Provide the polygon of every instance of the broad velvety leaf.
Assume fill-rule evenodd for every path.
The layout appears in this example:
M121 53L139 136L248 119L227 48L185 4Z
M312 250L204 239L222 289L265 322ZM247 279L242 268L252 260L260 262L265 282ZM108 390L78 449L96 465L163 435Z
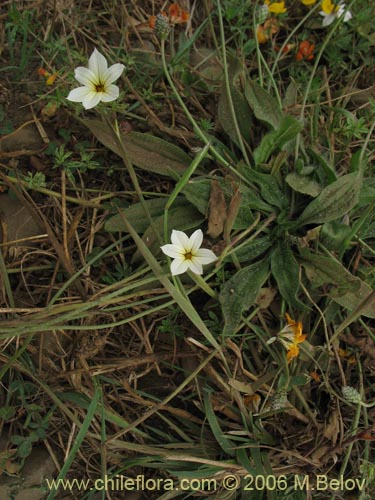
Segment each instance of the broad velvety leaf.
M256 81L246 80L244 90L245 96L254 114L258 119L268 123L275 129L279 127L281 123L283 115L281 111L278 103L275 98L262 88Z
M276 281L281 295L289 305L289 306L300 310L304 310L309 309L296 297L299 289L299 266L293 254L288 242L279 240L271 254L271 271Z
M190 179L183 189L182 192L186 197L202 214L206 216L208 212L208 208L210 196L211 184L210 180L202 177L198 178Z
M221 88L221 93L218 105L218 117L221 125L230 138L236 145L240 147L240 141L237 132L234 119L236 120L240 133L244 140L249 142L250 130L252 123L252 112L239 86L239 76L242 70L242 65L238 60L232 59L228 70L230 83L229 87L230 97L228 94L228 90L224 81ZM235 117L233 115L230 101L232 101Z
M247 169L246 177L252 182L259 186L263 200L273 206L283 209L287 208L288 204L288 199L284 194L279 187L277 182L274 176L270 174L264 174L257 171L253 169Z
M254 305L259 291L266 280L269 272L269 263L267 259L263 260L250 265L237 272L230 280L226 282L220 294L219 298L222 308L224 319L225 319L224 334L228 335L232 335L240 322L242 313Z
M239 263L246 262L250 262L258 257L271 247L271 239L267 236L260 236L250 241L246 244L235 250L235 254L237 259ZM223 260L226 262L230 262L232 260L230 255Z
M352 173L343 176L322 190L318 197L311 202L302 213L297 221L299 225L303 225L313 223L321 223L334 220L350 211L357 203L362 183L362 175L359 173Z
M127 208L121 208L119 209L123 217L125 217L131 224L137 232L139 234L143 234L149 225L149 222L142 205L140 202L132 205ZM153 220L162 215L164 211L168 198L156 198L154 199L145 200L145 204ZM126 231L121 215L118 213L108 219L105 224L104 229L109 232L119 232ZM174 207L179 206L187 206L189 205L183 197L177 197L174 203Z
M178 175L183 174L191 162L190 156L177 146L150 134L131 131L126 134L121 134L121 138L128 157L134 165L147 171L174 178ZM95 137L106 147L121 157L122 153L117 143L112 130L107 124L98 120L81 120L84 125L89 128Z
M372 293L372 289L368 284L352 274L339 262L330 257L313 254L307 250L303 250L299 259L306 272L307 277L314 288L324 285L331 285L332 287L328 295L335 302L350 310L354 310ZM367 317L375 318L375 301L373 301L363 309L362 314Z
M310 177L306 175L302 175L296 172L292 172L287 175L285 179L288 185L295 191L300 193L307 194L313 197L318 196L322 189L320 185L314 180Z

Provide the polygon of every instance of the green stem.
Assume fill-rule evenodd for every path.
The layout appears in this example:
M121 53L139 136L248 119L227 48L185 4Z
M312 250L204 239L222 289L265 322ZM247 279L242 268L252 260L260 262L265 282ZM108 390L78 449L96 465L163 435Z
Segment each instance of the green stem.
M210 296L215 299L219 298L218 297L217 293L214 291L202 277L203 276L190 272L189 271L189 275L200 288L204 291Z
M146 216L159 242L161 243L162 239L160 234L155 225L145 201L142 191L139 184L138 179L136 174L132 163L127 153L123 143L117 120L112 124L108 117L105 117L107 123L114 134L116 141L121 153L121 157L128 171L135 190L142 206Z

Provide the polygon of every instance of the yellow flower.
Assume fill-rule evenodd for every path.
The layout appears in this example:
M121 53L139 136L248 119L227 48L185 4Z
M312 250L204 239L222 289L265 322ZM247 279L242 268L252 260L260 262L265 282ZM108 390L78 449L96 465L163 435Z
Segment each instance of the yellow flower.
M352 17L351 12L347 10L345 4L341 1L336 5L330 0L322 0L321 7L322 9L319 14L323 17L323 26L328 26L333 23L336 19L340 17L344 14L343 22L348 22Z
M301 0L301 1L303 4L309 6L307 5L312 5L316 3L317 0Z
M291 319L291 318L286 312L285 316L288 324L286 325L280 333L280 340L285 348L287 349L287 359L288 363L294 358L298 356L300 350L298 344L302 343L306 339L306 335L302 333L302 322L297 322Z
M331 0L322 0L321 7L323 12L329 15L333 13L337 10L338 10L338 6L334 5Z
M269 0L265 0L265 4L268 8L269 12L273 13L274 14L281 14L286 12L287 10L285 7L285 3L284 1L278 2L272 2Z

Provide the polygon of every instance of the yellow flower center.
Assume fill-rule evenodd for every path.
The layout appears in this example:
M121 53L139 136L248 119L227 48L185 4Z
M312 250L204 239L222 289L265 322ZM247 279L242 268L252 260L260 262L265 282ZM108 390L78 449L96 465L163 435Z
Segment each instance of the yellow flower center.
M188 253L185 253L184 258L185 256L185 260L192 260L193 256L194 255L190 252L186 252Z
M101 83L99 83L95 85L95 88L96 92L104 92L105 90L105 86Z

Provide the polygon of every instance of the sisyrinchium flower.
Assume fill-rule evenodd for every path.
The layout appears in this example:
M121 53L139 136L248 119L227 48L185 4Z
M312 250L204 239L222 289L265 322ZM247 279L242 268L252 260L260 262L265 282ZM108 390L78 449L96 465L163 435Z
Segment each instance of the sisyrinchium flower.
M269 12L275 14L282 14L286 12L287 10L285 6L285 2L284 1L278 2L272 2L269 0L265 0L265 4L268 8Z
M299 355L299 344L303 342L306 338L306 335L302 333L302 322L295 322L286 312L285 316L288 324L283 328L279 334L279 338L284 347L287 349L287 359L288 363L294 358Z
M72 90L66 98L73 102L82 102L85 109L90 109L96 106L100 101L105 102L110 102L116 100L119 94L119 90L118 86L113 84L120 76L125 68L123 64L117 63L109 67L106 58L95 48L89 59L88 68L84 67L77 67L75 70L75 77L82 86Z
M172 275L178 275L184 273L189 269L196 274L203 274L203 265L209 264L217 260L216 256L211 250L200 248L203 240L203 233L199 228L189 238L183 231L173 230L171 237L172 244L167 244L160 247L163 253L172 258L171 269Z
M301 0L302 4L309 6L310 5L314 5L317 1L318 0Z
M322 10L318 13L323 16L323 26L328 26L333 23L336 19L340 17L345 13L344 18L344 22L348 21L352 18L352 14L346 8L345 3L341 2L337 4L333 3L332 0L322 0L321 6Z

